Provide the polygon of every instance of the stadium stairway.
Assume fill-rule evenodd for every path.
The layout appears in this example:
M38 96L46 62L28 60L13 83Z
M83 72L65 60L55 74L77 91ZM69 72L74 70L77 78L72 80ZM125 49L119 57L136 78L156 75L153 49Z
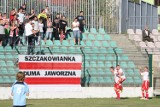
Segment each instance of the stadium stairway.
M110 35L113 40L116 41L120 49L121 48L123 49L125 54L137 65L144 66L148 66L148 58L147 54L142 53L139 48L137 48L133 42L129 40L127 36L123 34L112 34Z
M113 86L114 82L114 79L112 73L111 73L109 68L112 66L116 67L116 59L115 50L119 57L119 63L123 69L128 79L124 82L124 86L140 86L141 82L141 78L139 72L136 65L132 59L132 55L126 54L126 50L124 47L122 50L121 46L118 41L116 43L116 39L109 35L102 29L97 30L91 27L90 32L86 31L83 35L82 38L81 45L74 45L73 38L74 37L70 37L61 44L60 41L56 40L53 42L49 40L48 40L45 45L44 41L41 41L41 48L45 54L45 55L58 54L79 54L83 55L82 74L82 86L91 87L100 87ZM0 47L1 64L0 65L0 85L3 84L10 84L14 82L15 80L15 75L18 71L18 67L14 63L17 61L18 55L17 51L14 48L13 50L8 46L4 48L4 49ZM19 45L18 50L21 54L26 54L27 50L27 46L20 46ZM40 46L36 45L36 47L35 51L37 52L40 50Z

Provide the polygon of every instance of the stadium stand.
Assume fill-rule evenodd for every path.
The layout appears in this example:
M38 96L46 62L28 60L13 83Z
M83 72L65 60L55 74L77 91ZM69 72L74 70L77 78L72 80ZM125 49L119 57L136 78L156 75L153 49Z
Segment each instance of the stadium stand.
M118 55L119 63L127 76L127 80L125 82L125 86L131 86L129 85L139 86L141 82L139 71L137 67L133 61L131 60L129 56L124 53L123 49L122 49L118 46L117 42L112 39L111 40L111 35L109 35L105 32L103 28L101 28L97 31L96 29L92 28L91 28L89 33L88 31L83 34L83 39L80 46L76 45L74 45L72 37L70 37L61 44L60 41L56 40L53 42L49 40L44 43L44 41L41 41L41 47L37 45L36 46L35 50L36 52L40 50L40 48L43 50L46 55L49 55L53 53L58 54L80 54L84 53L83 56L84 56L83 61L82 82L85 86L110 86L114 83L113 77L109 69L109 67L114 66L116 66L116 54ZM18 46L17 49L18 50L14 49L12 50L8 45L4 48L0 47L1 54L0 69L1 69L0 76L0 83L13 83L15 79L13 75L15 75L18 71L17 60L18 56L18 52L20 52L20 54L26 54L27 52L27 46Z

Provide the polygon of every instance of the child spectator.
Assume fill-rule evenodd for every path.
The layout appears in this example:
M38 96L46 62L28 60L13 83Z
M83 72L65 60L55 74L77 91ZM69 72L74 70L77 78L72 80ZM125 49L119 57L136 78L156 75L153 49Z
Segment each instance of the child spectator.
M52 25L51 18L49 16L47 19L47 29L46 34L45 41L49 39L50 41L51 39L53 30Z
M11 95L13 96L13 107L26 107L26 96L29 96L29 90L28 85L24 82L25 78L25 74L22 72L18 72L16 76L16 80L17 80L12 86L12 91Z
M64 31L62 30L61 29L59 36L61 44L62 44L63 41L65 37Z
M4 25L5 27L5 23L1 18L0 21L0 45L1 47L5 37L5 30Z
M44 40L44 36L43 31L44 24L42 23L42 19L40 19L39 22L39 35L42 39L43 40ZM39 41L40 41L40 40L39 39Z

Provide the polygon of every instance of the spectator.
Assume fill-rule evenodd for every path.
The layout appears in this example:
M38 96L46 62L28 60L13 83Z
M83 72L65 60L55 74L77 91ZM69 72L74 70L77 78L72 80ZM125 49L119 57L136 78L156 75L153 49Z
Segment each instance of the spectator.
M154 42L152 38L150 36L151 33L147 26L146 26L142 33L144 43L146 41L150 42Z
M66 22L66 17L64 15L61 20L59 22L59 28L60 32L62 29L65 35L66 33L66 28L68 25L67 20Z
M46 34L45 41L49 39L50 41L51 39L53 30L52 25L51 18L49 16L47 19L47 29Z
M65 37L65 35L63 31L64 30L61 30L59 35L61 44L62 44L63 41Z
M40 14L38 15L38 19L42 19L42 22L44 26L43 27L43 33L45 34L46 33L47 25L47 16L45 12L45 9L42 9Z
M10 45L13 49L14 45L17 45L19 41L18 34L18 28L12 20L10 30L10 36L9 34L10 40Z
M46 14L50 16L51 13L48 6L46 6L45 11Z
M26 4L24 4L20 7L22 10L23 14L26 14Z
M5 23L1 18L0 20L0 46L2 46L2 44L5 38L5 30L4 25L5 27Z
M36 15L34 9L32 9L30 15L29 14L29 19L34 20L34 18Z
M75 18L73 24L72 22L72 27L73 31L74 41L75 45L77 45L76 40L78 37L78 43L80 46L80 34L79 25L80 25L77 19L78 18Z
M31 22L34 23L34 31L38 32L34 35L37 35L35 36L35 40L39 46L40 42L40 38L39 33L39 24L37 16L35 16L33 21Z
M13 20L15 15L16 15L16 9L12 9L12 11L10 13L10 21L12 21Z
M78 18L77 19L80 24L79 28L81 33L85 32L84 31L85 19L83 13L83 11L80 11L80 15L76 17Z
M52 39L53 41L53 35L55 39L55 40L59 40L59 22L57 18L56 18L53 23L53 34Z
M27 38L28 46L28 52L29 56L31 53L34 54L35 41L34 38L34 32L33 28L31 24L31 20L28 20L26 24L25 25L25 34Z
M20 24L22 24L24 20L25 16L23 13L21 8L20 7L18 14L18 18L17 19L19 20Z
M23 13L23 12L22 8L19 9L18 18L17 18L19 21L19 36L23 36L24 30L24 25L23 24L25 16Z
M43 34L44 30L43 32L44 23L43 25L42 20L41 18L39 21L39 35L42 39L43 41L44 39L44 32Z

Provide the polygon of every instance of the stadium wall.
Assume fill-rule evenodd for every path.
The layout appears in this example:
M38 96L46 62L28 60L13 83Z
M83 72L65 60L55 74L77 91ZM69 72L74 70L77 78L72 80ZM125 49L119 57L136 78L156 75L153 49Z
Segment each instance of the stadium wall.
M30 96L27 98L32 99L46 99L63 98L115 98L115 93L113 89L113 87L67 87L51 87L47 86L49 87L30 87ZM141 87L124 87L124 89L121 95L123 97L140 97L141 95ZM1 91L0 98L1 100L10 99L12 99L11 92L11 88L9 87L0 87L0 93ZM152 97L153 95L153 88L150 88L149 91L149 96Z

